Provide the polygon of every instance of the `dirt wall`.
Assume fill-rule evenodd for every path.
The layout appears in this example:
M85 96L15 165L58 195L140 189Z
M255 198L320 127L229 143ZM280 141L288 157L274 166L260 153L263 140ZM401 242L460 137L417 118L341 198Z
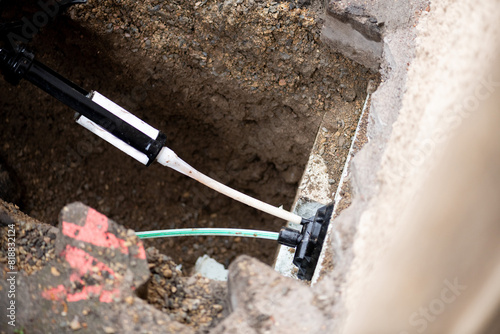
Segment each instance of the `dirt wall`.
M328 50L319 40L320 19L318 12L308 7L299 8L292 3L211 1L200 3L189 1L90 1L86 4L75 7L39 32L30 45L38 59L86 89L98 91L167 134L169 146L195 168L232 187L277 206L290 207L324 112L333 110L347 136L352 136L357 120L348 107L355 109L364 98L367 82L377 76L362 67ZM73 112L25 81L17 88L2 81L1 100L4 120L0 134L0 154L18 175L26 189L22 209L39 220L54 224L61 207L73 201L81 201L136 230L194 227L241 227L277 231L284 223L229 199L172 171L159 166L143 167L73 123ZM268 263L272 262L276 246L274 242L242 239L191 238L150 242L172 255L176 261L192 265L198 256L208 253L227 266L239 254L250 254ZM22 1L19 10L29 19L38 10L33 1ZM346 157L347 149L339 146L338 161Z

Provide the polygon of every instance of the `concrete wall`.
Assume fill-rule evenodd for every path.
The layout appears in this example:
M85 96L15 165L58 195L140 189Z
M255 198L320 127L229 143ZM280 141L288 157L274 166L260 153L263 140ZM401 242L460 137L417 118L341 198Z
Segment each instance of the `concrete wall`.
M492 156L498 157L498 146L492 147L489 143L497 142L494 130L488 127L497 118L498 110L480 113L475 110L487 108L480 103L497 95L500 81L492 76L493 59L497 52L500 5L497 1L443 1L433 1L429 8L420 13L416 33L412 26L401 26L385 32L382 68L384 82L373 96L368 133L371 140L354 160L350 168L356 195L353 205L335 221L337 238L333 240L335 271L319 282L316 288L331 296L330 312L340 316L330 325L349 333L384 332L454 332L471 333L483 328L499 302L498 291L488 290L492 299L488 302L480 298L480 286L488 287L487 280L493 278L500 259L489 257L498 243L498 234L492 225L491 217L499 217L490 199L498 197L498 189L488 188L483 182L497 182L488 162L496 163ZM431 308L443 289L458 282L459 287L467 286L467 293L451 307L446 316L438 317L431 312L445 312ZM475 318L463 304L474 299L481 308ZM466 317L469 327L459 323L459 315ZM468 215L468 219L461 219L457 212ZM434 176L429 180L429 173L435 169ZM470 272L481 272L475 278Z

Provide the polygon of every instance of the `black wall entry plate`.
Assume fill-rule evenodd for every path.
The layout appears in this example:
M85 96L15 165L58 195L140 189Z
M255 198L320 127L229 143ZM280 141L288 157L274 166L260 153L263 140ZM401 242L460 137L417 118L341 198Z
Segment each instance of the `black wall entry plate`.
M280 231L278 242L289 247L296 247L293 263L298 267L298 278L304 280L311 280L315 271L327 232L330 221L333 212L334 202L318 209L314 217L307 219L303 219L302 223L302 229L300 232L289 228L285 228Z

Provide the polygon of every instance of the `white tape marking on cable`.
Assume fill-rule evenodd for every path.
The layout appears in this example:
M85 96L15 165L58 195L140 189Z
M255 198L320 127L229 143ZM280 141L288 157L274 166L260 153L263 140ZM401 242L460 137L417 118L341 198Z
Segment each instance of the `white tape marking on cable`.
M98 125L84 116L80 116L76 122L98 136L122 151L147 166L149 159L145 154L130 146L121 140L114 136L103 128Z
M92 91L89 97L91 100L107 110L145 134L154 140L158 137L159 131L143 121L123 108L99 93L95 91Z

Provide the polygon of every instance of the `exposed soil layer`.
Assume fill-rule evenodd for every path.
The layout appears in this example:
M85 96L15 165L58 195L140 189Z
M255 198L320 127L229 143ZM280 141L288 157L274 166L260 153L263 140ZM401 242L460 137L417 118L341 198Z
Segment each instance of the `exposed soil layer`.
M365 96L367 83L377 76L322 46L319 40L320 21L317 12L307 7L298 8L290 2L252 1L98 1L90 0L87 5L76 7L45 28L30 45L40 60L86 89L95 89L167 134L169 146L191 165L230 186L277 206L290 206L324 112L335 110L337 105L352 105L355 111ZM231 200L173 171L154 165L146 168L74 124L71 110L25 81L14 88L0 78L0 105L2 116L0 127L0 155L18 176L24 187L23 210L35 218L56 225L58 212L68 202L81 201L130 228L141 230L192 227L236 227L277 230L285 223ZM233 238L200 238L149 241L146 245L154 245L177 262L191 267L198 256L208 254L227 266L239 254L248 254L268 263L272 262L276 246L275 242ZM338 114L337 121L346 129L355 129L359 116ZM343 133L347 142L338 143L336 160L344 161L353 131ZM32 9L25 14L29 19L34 14Z
M43 224L21 212L17 206L0 201L0 227L2 231L0 238L0 264L4 265L7 272L8 252L8 243L14 241L16 245L15 249L16 253L16 269L30 275L38 271L56 256L55 247L55 241L58 230L57 228L47 224ZM16 224L14 239L8 240L7 226L11 224Z
M168 257L160 253L154 248L147 249L147 255L152 277L148 284L147 291L147 301L158 309L169 314L171 319L190 326L199 331L202 332L214 327L228 314L227 297L227 287L225 282L213 281L198 275L188 277L184 277L176 267L176 264Z

